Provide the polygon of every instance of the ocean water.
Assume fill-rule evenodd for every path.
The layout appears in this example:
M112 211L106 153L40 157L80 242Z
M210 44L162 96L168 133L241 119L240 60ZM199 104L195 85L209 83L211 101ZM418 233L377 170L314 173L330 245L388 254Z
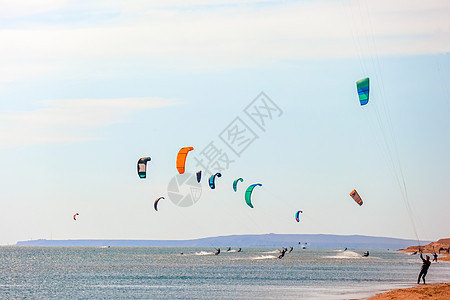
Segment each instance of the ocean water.
M241 252L232 251L228 252L223 248L219 255L214 255L214 248L104 247L25 247L9 246L0 248L0 298L63 299L327 299L362 299L380 292L392 289L414 286L421 266L420 257L392 251L370 250L370 257L362 257L363 250L303 249L296 248L282 259L278 259L279 252L274 248L243 248ZM427 283L450 282L450 263L440 262L432 264L427 276Z

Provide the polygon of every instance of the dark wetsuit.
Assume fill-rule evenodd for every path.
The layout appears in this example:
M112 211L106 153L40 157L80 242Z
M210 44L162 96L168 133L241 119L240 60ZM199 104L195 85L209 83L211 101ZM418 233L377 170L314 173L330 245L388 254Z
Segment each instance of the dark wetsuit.
M281 253L278 257L279 259L283 258L287 250L286 248L282 248L284 249L280 251Z
M438 256L435 252L433 255L433 260L431 260L437 262L438 260L437 261Z
M426 261L423 257L421 252L420 257L423 262L420 273L419 272L418 283L417 281L418 285L420 282L421 276L425 285L425 277L427 274L427 272L431 264L431 261L430 261L428 256Z
M219 255L220 253L220 248L216 249L215 255Z

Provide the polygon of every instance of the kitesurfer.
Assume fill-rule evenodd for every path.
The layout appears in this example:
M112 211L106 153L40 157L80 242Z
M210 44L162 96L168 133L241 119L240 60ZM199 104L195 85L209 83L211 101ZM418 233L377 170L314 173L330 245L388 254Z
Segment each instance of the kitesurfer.
M290 247L290 249L288 253L291 253L293 251L293 247Z
M366 251L363 255L364 257L368 257L369 255L369 251Z
M345 252L347 250L347 246L344 250Z
M215 254L215 255L219 255L220 253L220 248L217 248Z
M420 258L421 258L423 263L421 269L418 279L417 284L421 283L420 282L421 276L423 280L424 285L425 283L425 277L430 266L431 265L430 256L426 255L426 260L424 259L422 255L422 251L420 251Z
M287 250L286 248L282 248L284 249L280 250L280 254L281 253L278 257L279 259L283 258Z
M438 256L435 252L433 255L433 260L431 260L437 262L438 260L437 261Z
M241 252L241 248L239 248L237 252Z
M231 249L231 247L227 247L229 248L225 251L229 252Z

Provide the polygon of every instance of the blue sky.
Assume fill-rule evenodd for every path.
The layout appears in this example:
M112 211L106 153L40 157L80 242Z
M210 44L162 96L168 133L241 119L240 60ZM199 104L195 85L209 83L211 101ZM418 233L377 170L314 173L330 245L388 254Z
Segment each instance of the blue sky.
M182 239L231 234L268 233L315 233L375 235L416 239L413 223L421 240L432 240L448 236L450 148L450 55L450 4L446 1L394 1L170 1L49 1L3 1L0 16L0 126L1 178L0 244L12 244L19 240L43 238L64 239L91 238L120 239ZM184 208L175 205L167 197L167 184L176 175L175 158L180 147L191 146L196 149L188 155L187 172L199 171L193 162L211 141L234 161L222 174L216 190L210 190L203 178L201 198L194 206ZM218 136L236 117L240 117L259 136L238 158ZM263 91L283 112L268 120L264 132L243 111ZM244 177L243 188L252 183L264 184L254 194L254 209L246 207L242 194L232 192L231 182L238 177ZM360 107L354 82L366 76L371 78L371 97L368 106ZM136 161L143 156L150 156L148 179L140 180L136 173ZM395 175L400 173L407 186L409 213ZM365 204L360 207L348 196L355 187L361 195ZM157 213L153 209L153 200L164 195ZM301 223L295 222L294 212L303 210ZM76 211L80 214L76 223L71 217Z

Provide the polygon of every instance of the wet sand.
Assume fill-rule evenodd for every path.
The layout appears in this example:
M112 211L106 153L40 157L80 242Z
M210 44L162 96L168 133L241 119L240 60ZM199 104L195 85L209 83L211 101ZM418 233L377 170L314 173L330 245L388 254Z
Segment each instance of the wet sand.
M439 260L444 261L450 261L450 256L448 253L446 256L440 257L439 256L438 261L441 261Z
M408 300L429 299L446 300L450 299L450 283L440 283L438 284L428 284L424 285L422 284L415 287L404 289L399 289L379 294L373 297L369 298L369 300L392 300L396 299L401 300Z

